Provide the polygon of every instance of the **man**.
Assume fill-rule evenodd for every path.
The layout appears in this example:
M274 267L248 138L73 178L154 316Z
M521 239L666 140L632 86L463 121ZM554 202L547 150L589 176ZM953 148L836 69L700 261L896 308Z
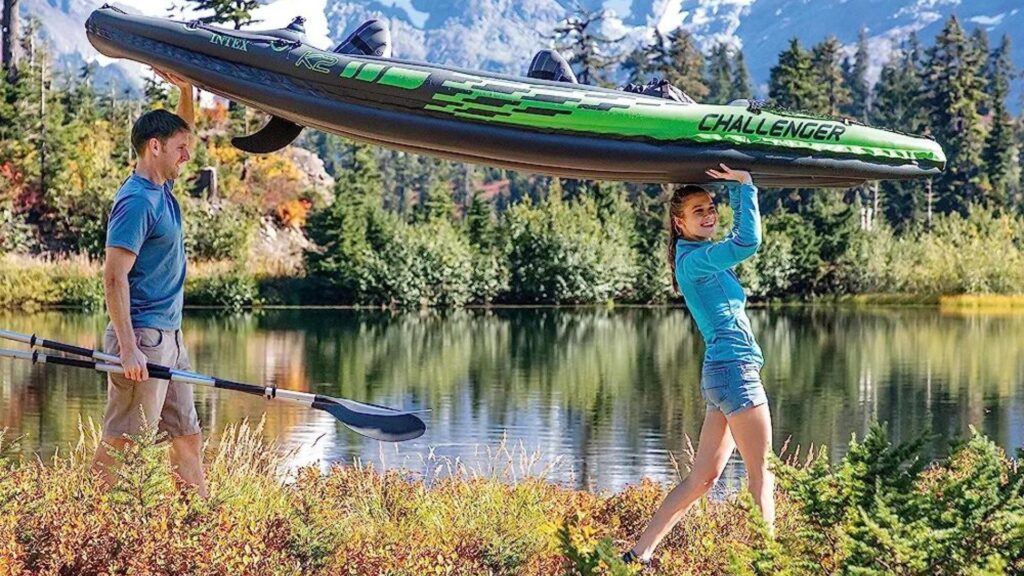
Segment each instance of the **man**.
M103 442L96 453L92 468L108 487L112 484L114 459L110 449L123 450L130 442L124 435L140 433L144 423L155 424L170 442L170 461L177 479L193 486L203 498L208 495L202 462L202 436L194 404L192 385L148 378L147 361L187 371L191 368L180 330L186 262L182 233L180 206L170 192L181 168L188 160L194 122L193 91L190 83L174 75L156 72L181 90L176 114L157 109L141 116L132 127L131 140L138 157L135 170L117 192L109 218L103 275L106 302L110 320L104 339L105 352L119 355L125 374L108 376L108 397L103 424Z

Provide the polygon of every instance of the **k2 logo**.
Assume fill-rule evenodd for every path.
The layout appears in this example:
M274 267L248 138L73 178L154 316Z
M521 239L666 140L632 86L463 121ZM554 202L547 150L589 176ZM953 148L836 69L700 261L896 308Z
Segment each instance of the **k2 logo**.
M309 69L318 72L326 74L330 73L330 68L339 62L337 57L319 53L312 51L306 51L299 59L296 63L296 66L304 66Z

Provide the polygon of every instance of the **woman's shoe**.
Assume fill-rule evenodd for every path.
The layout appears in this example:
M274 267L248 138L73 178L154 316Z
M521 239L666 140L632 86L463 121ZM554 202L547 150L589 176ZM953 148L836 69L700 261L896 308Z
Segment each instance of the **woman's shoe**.
M644 560L639 556L631 549L622 555L622 561L627 565L639 565L644 567L648 567L652 564L650 560Z

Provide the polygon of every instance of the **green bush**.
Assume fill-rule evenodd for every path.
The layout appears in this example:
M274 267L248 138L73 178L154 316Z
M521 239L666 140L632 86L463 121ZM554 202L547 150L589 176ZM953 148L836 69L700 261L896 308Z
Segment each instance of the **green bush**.
M67 306L95 310L102 309L104 302L104 291L98 266L84 259L60 260L51 261L22 257L9 256L0 259L0 308L10 308L33 309L51 306Z
M472 260L471 281L472 289L471 302L475 304L487 304L493 302L509 289L509 272L507 261L502 254L485 250L473 250L471 256Z
M814 259L800 258L797 253L798 247L794 241L794 237L809 233L796 220L785 215L778 217L766 217L763 221L763 241L755 256L738 267L737 272L748 294L759 299L778 298L792 293L794 284L800 278L805 281L812 275L811 270L818 264Z
M402 235L406 249L397 252L407 258L404 262L399 258L387 260L388 268L398 273L391 274L396 278L394 285L399 303L405 306L462 306L469 302L477 291L474 285L474 254L467 237L447 219L435 219L409 226Z
M953 444L949 456L928 466L920 455L925 437L895 446L889 443L885 429L875 424L862 442L852 441L849 453L833 468L823 454L807 467L779 467L779 486L797 506L800 529L789 535L780 535L788 554L801 555L812 565L821 566L826 573L950 575L1020 573L1024 564L1024 471L989 440L976 432L971 438Z
M81 275L73 275L59 276L55 278L59 292L59 305L92 310L102 310L105 305L105 291L101 275L97 274L85 276Z
M311 213L305 230L316 246L305 253L307 272L311 281L317 286L321 303L388 303L392 296L389 291L392 284L387 275L388 266L384 254L386 250L390 256L405 249L404 244L395 245L396 236L395 229L403 224L396 216L384 213L381 209L375 208L360 194L340 195L330 207Z
M898 244L893 264L897 268L911 268L920 273L916 276L908 275L899 278L909 291L946 294L967 293L1020 293L1024 284L1024 252L1021 242L1024 219L1001 215L982 209L974 209L966 219L957 214L936 219L932 230L903 237Z
M927 295L960 294L1020 294L1024 285L1024 218L975 208L967 218L956 214L936 217L931 228L913 227L897 237L886 225L879 225L872 231L859 230L841 210L798 215L783 213L763 218L764 242L756 257L740 265L739 274L750 295L759 298L804 297L818 295L845 295L861 293L897 293Z
M189 274L186 278L184 290L184 301L186 305L213 306L224 308L230 311L237 311L261 304L259 282L253 275L237 268L223 269L215 267L208 271Z
M503 232L506 239L510 276L509 299L516 302L563 303L599 303L627 295L637 273L636 256L630 228L614 220L602 224L595 202L586 195L572 201L563 201L554 194L536 206L526 201L510 208L506 214Z
M259 221L258 214L251 210L228 201L210 201L190 198L182 201L184 237L186 251L190 260L203 261L229 260L237 262L243 261L257 229Z
M35 240L32 227L26 223L23 216L17 213L9 206L5 206L0 199L0 254L7 253L27 253L35 247Z
M642 303L659 304L680 296L673 293L671 281L671 271L667 262L666 252L663 246L658 246L650 249L638 250L635 276L627 300L634 303Z
M503 271L497 258L489 257L470 242L467 233L441 214L423 218L414 223L408 223L384 211L375 200L367 196L353 193L339 196L333 205L312 215L305 230L318 247L306 253L307 270L312 282L324 288L320 296L329 302L391 305L403 307L439 306L458 307L473 301L489 301L502 287Z

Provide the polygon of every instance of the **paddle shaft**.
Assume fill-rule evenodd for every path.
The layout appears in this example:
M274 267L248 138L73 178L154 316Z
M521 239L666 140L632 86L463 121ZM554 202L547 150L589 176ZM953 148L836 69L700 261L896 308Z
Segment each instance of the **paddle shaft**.
M176 382L238 391L271 399L283 400L308 406L312 406L316 396L312 394L268 387L262 387L223 380L216 378L172 369L151 363L148 367L150 377ZM97 370L101 372L124 375L124 367L113 363L51 355L35 351L24 351L4 349L0 348L0 356L31 361L35 363L46 363ZM36 345L43 346L38 340Z
M254 395L263 396L269 399L280 399L309 406L316 400L315 395L311 394L280 389L275 386L264 387L227 380L187 371L181 371L157 364L147 362L147 369L151 377L177 382L183 382L223 389L233 390ZM27 335L0 329L0 338L20 342L33 347L38 346L44 348L91 358L98 362L90 365L87 361L43 355L49 358L50 363L92 368L100 371L123 374L120 357L91 349L40 338L35 335ZM101 366L113 366L120 371L101 368ZM64 361L84 362L86 364L70 363Z
M0 338L23 343L33 347L39 347L90 358L102 363L119 365L122 361L118 356L101 352L96 350L45 339L32 335L28 335L0 329ZM240 386L245 389L234 388L227 386L218 386L229 389L236 389L240 391L260 395L265 395L264 388L256 386L223 380L188 371L179 371L157 364L147 362L147 368L150 373L175 372L180 376L174 380L186 381L182 378L196 378ZM157 378L170 379L160 376L153 376Z

